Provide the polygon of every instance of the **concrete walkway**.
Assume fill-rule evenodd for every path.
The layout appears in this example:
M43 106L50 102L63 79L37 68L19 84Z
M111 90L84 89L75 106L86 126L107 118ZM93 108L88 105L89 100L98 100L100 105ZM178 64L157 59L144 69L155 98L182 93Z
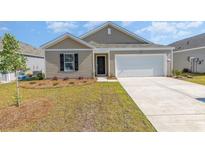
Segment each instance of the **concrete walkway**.
M107 79L107 77L97 77L97 82L118 82L118 80L114 79Z
M205 86L175 79L162 77L154 77L136 78L132 78L119 78L119 81L121 84L143 112L158 131L205 131L205 102L200 101L195 98L205 98Z

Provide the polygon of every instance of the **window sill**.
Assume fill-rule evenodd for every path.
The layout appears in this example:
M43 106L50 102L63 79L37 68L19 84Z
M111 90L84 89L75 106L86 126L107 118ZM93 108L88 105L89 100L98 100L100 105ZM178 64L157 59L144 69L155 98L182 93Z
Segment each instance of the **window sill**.
M60 73L73 73L77 71L73 70L71 71L60 71Z

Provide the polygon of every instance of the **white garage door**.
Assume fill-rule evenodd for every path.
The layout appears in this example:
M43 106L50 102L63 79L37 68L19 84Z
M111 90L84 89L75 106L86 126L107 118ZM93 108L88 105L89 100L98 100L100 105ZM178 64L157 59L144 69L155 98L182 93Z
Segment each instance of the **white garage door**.
M148 54L146 55L134 55L128 54L130 55L116 55L115 61L116 63L116 73L117 77L141 77L160 76L164 76L166 75L165 71L166 71L165 55L164 54L157 55L159 54L153 55Z

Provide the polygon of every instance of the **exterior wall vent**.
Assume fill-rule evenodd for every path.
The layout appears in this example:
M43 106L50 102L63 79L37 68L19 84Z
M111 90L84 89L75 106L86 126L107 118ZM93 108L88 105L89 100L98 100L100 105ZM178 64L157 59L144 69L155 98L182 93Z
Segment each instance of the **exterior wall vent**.
M107 29L108 35L111 35L111 28L109 28Z

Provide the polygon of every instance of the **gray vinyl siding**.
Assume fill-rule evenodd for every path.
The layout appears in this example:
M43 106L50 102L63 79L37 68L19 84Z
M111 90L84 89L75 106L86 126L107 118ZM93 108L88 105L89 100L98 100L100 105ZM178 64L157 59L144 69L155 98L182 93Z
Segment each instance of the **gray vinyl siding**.
M160 51L111 51L110 56L110 74L111 76L115 76L115 55L118 54L166 54L168 59L171 59L172 58L171 53L171 51L169 50L162 50ZM171 62L167 62L167 74L168 76L171 75Z
M178 52L174 53L174 69L180 70L184 70L182 69L186 68L190 69L191 67L190 61L189 63L187 59L189 56L199 58L200 60L204 60L204 62L201 63L203 64L197 65L197 72L203 73L205 72L205 49L193 49L193 50L182 52Z
M49 47L48 49L89 49L89 47L87 47L87 46L76 41L72 39L68 38L66 38L66 39L59 42Z
M29 69L33 72L34 71L40 71L45 72L45 59L42 57L27 56L25 56L27 60L26 59L26 64Z
M93 54L91 50L90 51L86 51L87 50L83 51L68 51L64 52L56 51L47 51L45 52L46 62L46 78L51 78L55 76L59 77L60 78L68 77L71 78L86 77L91 78L89 77L93 77ZM79 64L79 70L77 71L70 72L66 72L60 71L60 54L62 53L76 53L78 54Z
M93 41L97 43L104 44L136 44L140 43L138 44L145 43L143 42L120 31L110 26L108 26L88 36L83 39L84 41L89 42ZM109 27L111 30L111 35L108 35L108 31L107 30Z

